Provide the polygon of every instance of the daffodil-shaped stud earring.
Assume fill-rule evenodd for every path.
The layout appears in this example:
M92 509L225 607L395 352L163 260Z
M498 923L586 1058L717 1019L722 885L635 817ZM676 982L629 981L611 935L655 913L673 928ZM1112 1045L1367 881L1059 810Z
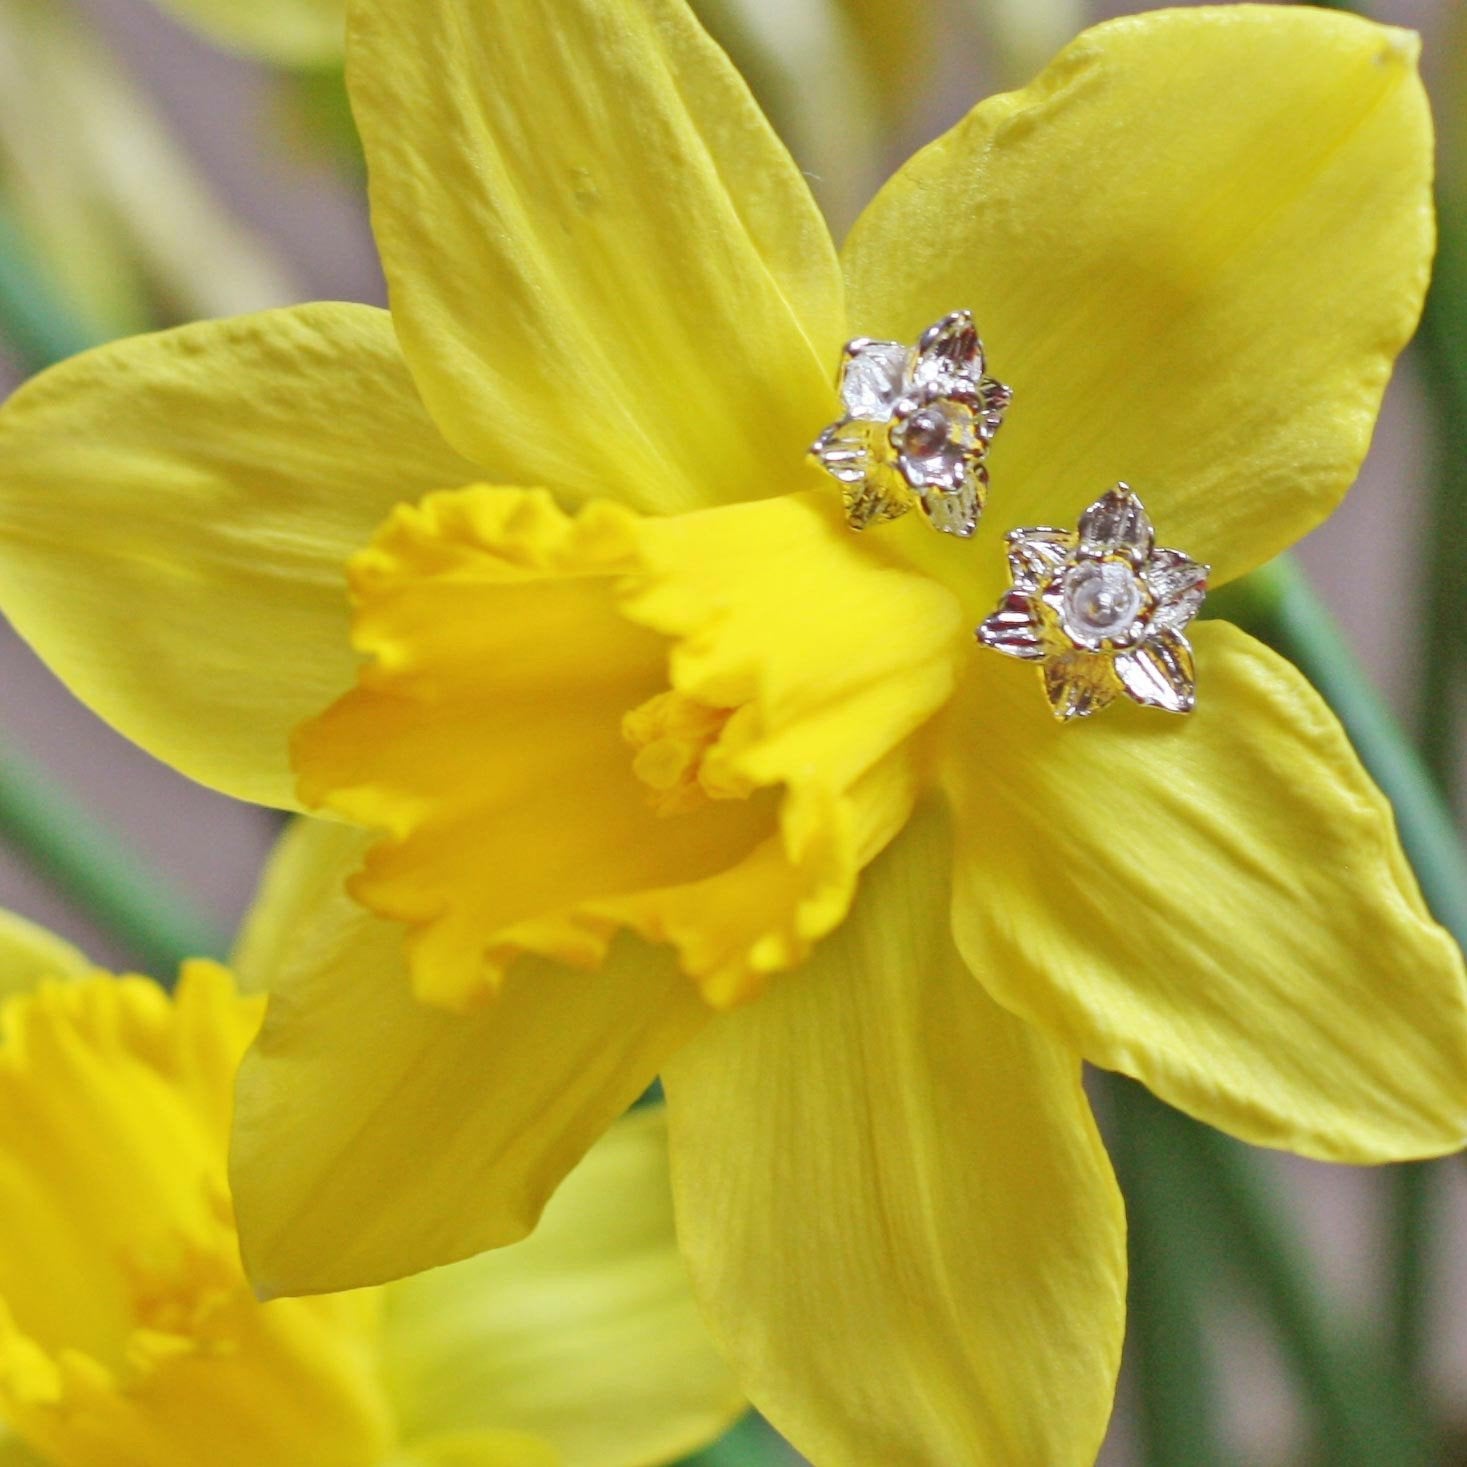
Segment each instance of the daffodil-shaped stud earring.
M856 530L895 518L918 505L936 530L962 537L972 536L981 515L989 480L983 460L1011 399L1010 388L986 375L983 348L970 311L958 309L925 330L915 348L893 341L858 338L846 344L838 386L846 414L822 432L810 452L843 487L848 523Z
M1194 661L1184 631L1203 602L1209 568L1177 550L1155 547L1152 523L1139 498L1122 482L1092 504L1080 517L1077 531L1040 527L1012 531L1006 536L1012 588L976 633L979 643L1011 656L1040 663L1045 689L1055 716L1063 721L1086 716L1107 705L1121 692L1139 704L1187 714L1195 705Z

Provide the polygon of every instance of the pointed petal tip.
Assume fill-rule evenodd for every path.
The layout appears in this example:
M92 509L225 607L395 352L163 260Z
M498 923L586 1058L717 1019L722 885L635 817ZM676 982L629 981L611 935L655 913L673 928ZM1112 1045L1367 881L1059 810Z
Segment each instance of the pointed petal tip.
M1197 651L1207 670L1201 705L1180 736L1149 736L1159 721L1144 715L1104 720L1081 736L1052 738L1042 782L1030 779L1032 760L977 709L968 724L986 757L959 765L969 788L954 800L960 819L982 819L982 851L1005 849L1028 857L973 865L964 878L964 908L957 929L971 964L1032 1022L1073 1035L1090 1062L1131 1073L1171 1104L1245 1141L1335 1163L1370 1164L1420 1159L1459 1147L1467 1101L1467 987L1460 950L1429 917L1395 837L1387 804L1359 764L1342 730L1297 670L1226 622L1198 626ZM1026 833L1060 821L1086 856L1060 872ZM1094 920L1046 930L1038 959L1032 945L1041 924L1020 919L1026 901L1046 912L1057 899L1074 902ZM1097 757L1128 759L1125 784L1089 783L1089 800L1077 803L1072 792L1093 780ZM1179 972L1193 972L1209 999L1204 1012L1174 1003ZM1110 865L1115 831L1144 830L1124 868ZM1222 932L1211 919L1220 896L1249 919ZM1139 943L1137 889L1154 899Z
M918 344L919 351L924 353L934 348L947 339L974 330L974 321L971 309L961 308L948 313L923 331Z
M929 493L921 497L920 501L925 517L936 531L961 539L971 539L977 531L981 511L967 494L952 495Z
M236 1200L236 1226L240 1260L252 1295L259 1304L267 1304L279 1299L303 1293L301 1289L292 1289L286 1280L276 1276L275 1271L263 1265L247 1209L241 1209ZM230 1181L231 1194L236 1194L236 1178L231 1174Z
M1133 513L1145 513L1144 506L1140 497L1126 481L1118 481L1089 506L1092 511L1107 509L1117 512L1127 510Z
M1025 660L1035 660L1043 656L1042 636L1032 601L1028 595L1016 590L1008 592L996 610L975 629L974 635L979 644L1009 656Z
M1154 549L1154 532L1151 520L1139 496L1125 482L1118 482L1086 508L1078 523L1079 542L1082 551L1092 555L1108 555L1123 551L1136 563L1144 563Z
M1422 47L1422 36L1416 31L1405 27L1383 26L1381 30L1381 47L1378 59L1384 64L1395 64L1414 71L1419 64Z
M1045 692L1054 716L1064 722L1087 716L1108 706L1113 701L1121 685L1109 660L1102 656L1077 651L1046 660L1040 669Z
M935 380L957 378L972 381L983 378L985 361L983 347L970 310L965 308L950 312L923 331L918 341L913 377L919 384Z
M1134 650L1117 655L1114 660L1114 669L1127 695L1138 704L1178 714L1191 713L1195 707L1196 689L1194 658L1190 644L1180 632L1166 628L1152 634Z
M1075 532L1047 527L1034 527L1026 529L1010 531L1006 537L1008 565L1015 589L1032 592L1040 590L1045 581L1065 563L1076 540Z

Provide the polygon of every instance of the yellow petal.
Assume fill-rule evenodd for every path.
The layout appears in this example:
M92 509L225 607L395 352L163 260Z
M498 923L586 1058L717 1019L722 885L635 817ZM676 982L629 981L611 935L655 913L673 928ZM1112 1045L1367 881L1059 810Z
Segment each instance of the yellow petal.
M542 493L471 487L401 509L353 566L357 645L372 657L356 690L303 730L295 746L304 800L385 832L352 892L380 914L411 925L415 989L428 1001L466 1009L491 995L511 957L526 951L593 966L620 925L676 947L683 965L717 1005L748 997L768 974L791 966L845 914L858 872L904 819L917 775L911 737L946 698L967 640L955 599L933 580L895 567L844 527L832 498L795 496L646 521L602 500L569 517Z
M1083 34L1027 90L990 99L899 171L856 225L844 254L853 329L903 339L959 305L973 308L995 372L1016 394L990 459L995 498L1004 497L1000 527L1070 523L1089 498L1120 478L1132 483L1152 513L1160 539L1211 563L1220 582L1261 563L1321 521L1348 488L1367 446L1393 359L1416 325L1433 251L1431 125L1411 34L1310 6L1231 5L1156 11L1111 22ZM959 546L921 545L962 577L971 561Z
M540 1436L555 1446L562 1467L635 1467L682 1458L721 1435L746 1406L699 1318L675 1239L667 1157L666 1120L661 1106L646 1106L619 1120L560 1186L533 1235L522 1243L392 1284L384 1292L383 1366L405 1441L497 1427Z
M418 1445L408 1452L394 1455L385 1467L563 1467L561 1458L549 1442L528 1434L504 1431L484 1431L451 1436Z
M146 979L105 977L49 984L5 1002L0 1040L0 1229L0 1412L44 1457L71 1467L113 1467L122 1462L161 1467L255 1467L274 1460L331 1467L370 1467L387 1443L386 1401L372 1374L373 1301L357 1296L259 1305L240 1268L224 1175L232 1080L239 1057L259 1021L260 1004L238 998L225 970L201 962L186 967L174 998Z
M243 6L235 0L158 0L162 5L224 47L286 66L303 67L323 65L339 59L344 46L345 0L252 0Z
M993 661L981 688L960 700L948 777L960 817L954 928L969 964L1002 1003L1079 1049L1092 1062L1133 1075L1174 1105L1246 1140L1336 1161L1383 1161L1455 1151L1467 1140L1467 987L1457 946L1428 916L1396 837L1388 804L1361 768L1333 714L1290 665L1225 622L1193 627L1199 673L1198 710L1183 721L1119 703L1081 729L1052 720L1030 667Z
M91 970L92 965L78 949L46 929L13 913L0 910L0 996L27 991L43 979L81 976Z
M451 1015L413 999L398 927L363 914L341 890L346 873L359 864L366 840L360 833L325 822L302 822L287 839L313 848L284 856L300 870L319 862L318 889L333 893L298 932L286 966L266 981L272 997L262 1034L241 1068L231 1172L245 1263L266 1295L342 1289L399 1276L520 1239L532 1228L546 1199L594 1140L651 1082L668 1053L703 1022L707 1011L674 966L631 941L618 945L602 972L590 974L532 961L513 973L493 1003L473 1016Z
M869 872L853 915L802 970L775 984L761 1000L717 1019L666 1068L679 1234L710 1324L754 1403L820 1467L949 1467L960 1462L1090 1467L1105 1429L1120 1351L1124 1298L1124 1226L1119 1196L1081 1089L1078 1057L989 1001L953 949L946 920L949 847L944 821L920 814Z
M294 958L303 932L319 907L339 897L347 867L341 863L356 860L364 846L360 834L330 822L299 815L289 820L267 858L249 907L242 919L228 962L243 993L268 993L274 980Z
M396 501L475 477L438 436L417 401L385 313L349 305L317 305L198 325L108 346L68 361L26 385L0 409L0 598L9 619L78 696L123 733L192 777L242 798L283 805L294 802L286 749L288 729L350 685L355 663L348 644L345 563Z
M807 443L830 416L830 377L844 331L840 276L828 234L800 173L759 112L742 80L678 0L500 0L493 7L454 0L358 0L350 10L349 85L369 164L374 229L389 282L394 318L425 400L450 440L500 482L542 484L572 498L608 494L641 508L671 510L783 491L800 482Z
M52 1467L46 1460L37 1454L19 1437L0 1426L0 1467Z

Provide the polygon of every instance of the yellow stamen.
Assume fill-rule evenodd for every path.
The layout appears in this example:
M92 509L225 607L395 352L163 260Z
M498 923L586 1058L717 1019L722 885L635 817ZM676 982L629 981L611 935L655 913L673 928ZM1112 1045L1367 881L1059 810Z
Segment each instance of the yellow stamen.
M624 738L634 748L633 771L648 788L649 803L659 815L667 816L689 813L711 799L747 798L753 786L734 775L715 754L735 709L708 707L671 690L657 694L626 714L621 727Z

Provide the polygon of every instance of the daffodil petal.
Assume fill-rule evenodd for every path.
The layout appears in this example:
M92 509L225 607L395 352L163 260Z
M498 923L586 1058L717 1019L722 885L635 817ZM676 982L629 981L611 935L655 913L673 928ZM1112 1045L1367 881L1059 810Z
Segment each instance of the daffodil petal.
M666 1067L679 1236L709 1322L752 1400L799 1449L824 1467L888 1463L925 1467L977 1462L1089 1467L1109 1417L1124 1318L1124 1224L1119 1196L1081 1088L1078 1057L989 1001L952 947L946 915L950 844L941 818L921 813L868 872L854 913L802 970L779 979L761 999L715 1021Z
M533 1234L521 1243L388 1285L384 1299L382 1350L385 1378L405 1440L496 1426L542 1437L558 1450L560 1467L635 1467L682 1458L718 1437L747 1407L701 1322L676 1244L668 1169L665 1113L660 1106L645 1106L618 1121L562 1183Z
M341 1290L400 1276L517 1240L531 1230L548 1196L596 1138L650 1084L666 1055L702 1024L708 1011L671 962L627 940L595 974L528 960L511 975L494 1001L472 1015L450 1014L414 1000L403 952L403 929L363 913L341 890L346 876L361 860L367 837L344 827L315 821L298 826L289 839L313 846L317 889L329 893L299 932L288 964L267 981L271 997L264 1028L240 1070L231 1171L243 1253L252 1279L264 1295ZM297 851L289 857L300 870L311 863Z
M53 1467L46 1460L35 1452L20 1438L0 1426L0 1467Z
M395 321L425 400L448 438L499 482L542 484L569 498L609 495L639 508L669 511L785 490L798 483L808 442L831 415L831 378L844 330L841 278L830 237L799 171L760 113L741 78L679 0L500 0L493 7L456 0L358 0L350 9L348 78L369 164L374 229L388 278Z
M1291 665L1225 622L1194 623L1199 685L1197 711L1182 720L1118 702L1081 729L1055 725L1029 667L993 660L960 705L947 777L960 818L954 912L956 936L968 963L1001 1003L1077 1048L1094 1063L1133 1075L1170 1103L1245 1140L1337 1161L1373 1162L1456 1151L1467 1138L1467 985L1456 944L1429 919L1396 837L1388 804L1360 766L1334 716Z
M0 910L0 996L29 990L45 978L79 977L93 970L93 965L77 948L44 928L8 911Z
M1007 524L1072 524L1076 509L1108 484L1125 477L1150 509L1160 539L1212 563L1218 583L1263 562L1325 518L1348 487L1366 450L1392 361L1416 325L1433 250L1431 123L1411 34L1312 6L1231 5L1154 11L1103 24L1077 38L1028 90L991 98L897 172L855 227L844 253L853 329L903 339L955 306L972 307L995 373L1014 388L1014 405L988 461Z
M268 993L273 981L292 961L304 927L313 919L317 907L337 899L343 882L343 870L335 854L346 860L360 851L361 835L306 815L291 818L268 856L249 906L241 922L228 962L242 993Z
M126 735L189 776L242 798L286 806L294 803L287 731L351 684L355 662L349 643L345 564L395 502L475 477L438 435L418 402L385 313L357 305L316 305L197 325L105 346L64 363L30 382L0 408L0 604L8 618L79 697Z
M509 1431L489 1430L464 1434L456 1434L416 1445L411 1451L394 1456L385 1467L566 1467L559 1454L550 1442L532 1435Z

